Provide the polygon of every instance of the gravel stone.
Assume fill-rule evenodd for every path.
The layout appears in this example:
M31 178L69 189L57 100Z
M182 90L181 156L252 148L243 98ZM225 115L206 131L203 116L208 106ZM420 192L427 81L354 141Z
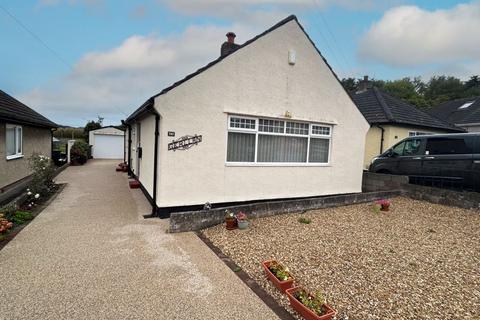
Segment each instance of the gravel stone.
M287 297L279 292L267 279L261 267L261 261L274 258L288 266L298 283L313 291L320 290L326 295L328 301L338 312L338 319L480 319L480 212L398 197L393 199L389 212L374 212L372 204L362 204L309 211L305 213L282 215L252 220L250 230L227 231L222 224L205 230L203 234L232 259L282 305L300 319L289 306ZM300 216L312 219L310 225L297 222Z

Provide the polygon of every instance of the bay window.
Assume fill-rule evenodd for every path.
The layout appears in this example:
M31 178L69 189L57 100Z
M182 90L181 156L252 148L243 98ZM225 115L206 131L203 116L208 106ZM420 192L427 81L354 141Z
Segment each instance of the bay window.
M23 136L22 127L18 125L14 125L6 124L6 156L7 160L17 158L23 156L22 149L22 144Z
M296 121L236 116L231 115L228 122L227 161L229 163L286 164L284 163L297 164L307 163L316 164L328 164L330 151L332 126L327 125Z

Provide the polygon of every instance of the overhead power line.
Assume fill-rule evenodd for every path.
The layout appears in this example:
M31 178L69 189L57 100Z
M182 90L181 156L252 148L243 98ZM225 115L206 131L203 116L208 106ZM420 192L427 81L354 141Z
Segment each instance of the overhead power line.
M0 9L1 9L13 20L23 29L49 51L63 64L69 69L73 69L71 65L64 59L63 60L62 56L48 45L37 35L31 30L20 20L4 7L0 4Z
M29 28L18 18L4 7L5 6L0 5L0 9L15 22L25 31L43 46L52 54L63 64L71 71L73 71L73 66L60 55L57 51L52 48L44 41L34 32ZM128 114L115 105L113 105L113 107L126 116L128 116Z

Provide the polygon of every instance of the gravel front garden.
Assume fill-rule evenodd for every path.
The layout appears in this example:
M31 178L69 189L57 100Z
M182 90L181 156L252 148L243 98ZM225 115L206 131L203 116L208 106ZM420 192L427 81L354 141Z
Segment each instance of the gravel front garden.
M326 296L328 303L338 311L338 319L480 319L480 211L455 208L400 197L393 199L389 212L376 212L371 204L361 204L342 207L316 210L304 213L281 215L253 220L248 230L227 231L223 224L204 230L203 234L232 259L282 305L293 313L286 296L281 294L266 278L260 262L274 258L287 266L297 282L311 291L321 290ZM300 216L307 221L311 218L311 223L299 223Z

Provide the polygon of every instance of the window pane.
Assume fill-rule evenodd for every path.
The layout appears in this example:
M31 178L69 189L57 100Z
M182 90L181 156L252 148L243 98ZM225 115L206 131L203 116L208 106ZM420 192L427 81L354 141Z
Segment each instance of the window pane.
M230 120L230 127L232 128L251 129L255 129L255 120L253 119L248 119L236 117L231 117Z
M17 131L17 135L16 144L17 154L22 154L22 127L16 127Z
M431 155L448 154L467 154L472 153L471 143L467 144L465 140L467 138L458 137L460 138L432 138L428 139L426 147L426 151Z
M309 162L316 163L328 163L329 149L329 140L327 139L323 139L311 138L310 142L309 161Z
M306 162L308 139L309 138L265 135L258 135L258 147L257 162Z
M255 152L255 134L242 133L228 132L227 153L227 161L232 162L254 162Z
M330 127L314 125L312 125L312 134L319 135L330 135Z
M6 130L6 144L7 156L14 155L16 154L15 137L15 128L13 127L7 127Z
M291 134L295 134L308 135L308 132L309 126L307 123L291 122L287 122L286 131L286 133Z
M273 120L263 119L259 119L259 131L265 132L284 133L284 121Z
M413 140L408 140L406 141L403 153L403 156L412 156L417 155L420 153L420 149L421 141L420 139L411 139Z

